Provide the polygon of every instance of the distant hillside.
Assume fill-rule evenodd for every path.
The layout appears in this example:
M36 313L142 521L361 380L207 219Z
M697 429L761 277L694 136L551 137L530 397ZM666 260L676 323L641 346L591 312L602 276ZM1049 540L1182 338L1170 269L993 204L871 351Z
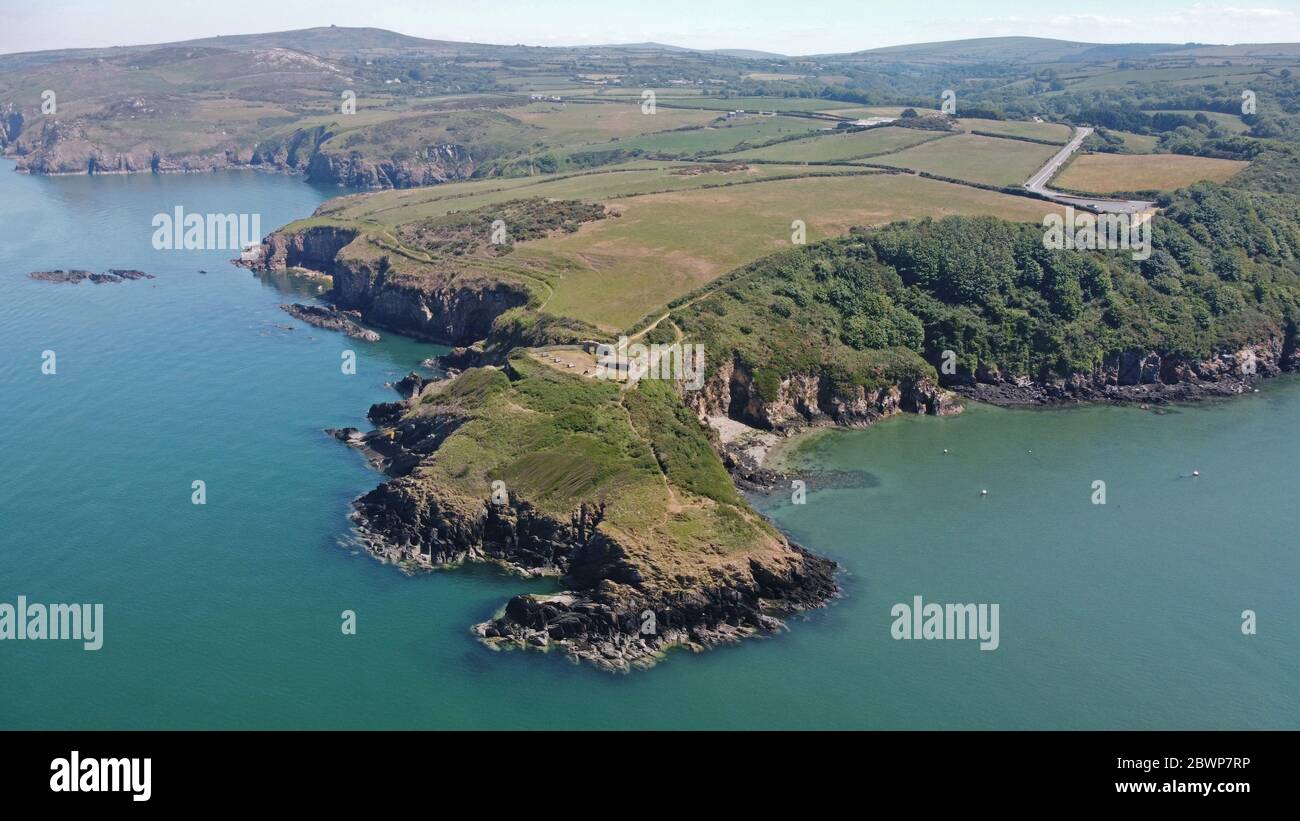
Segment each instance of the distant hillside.
M226 51L256 51L281 48L307 52L322 56L379 55L416 51L435 56L450 56L458 54L471 54L510 47L432 40L410 36L382 29L327 26L306 29L243 35L219 36L172 43L126 45L106 48L68 49L0 55L0 70L20 70L68 60L111 59L131 54L183 48L194 49L220 49Z
M286 48L335 59L351 56L373 57L422 55L431 58L479 57L487 60L544 56L572 58L610 54L713 55L739 60L791 60L779 53L746 49L695 49L655 42L556 47L472 43L422 38L382 29L328 26L277 32L211 37L182 42L132 45L93 49L69 49L0 55L0 71L18 71L69 60L110 59L130 54L169 49L219 49L239 52ZM1300 43L1223 45L1154 43L1102 44L1033 37L990 37L883 47L842 54L817 54L795 59L845 63L915 63L919 64L1034 63L1080 62L1143 58L1163 55L1214 58L1294 58L1300 55Z
M244 35L224 36L187 41L186 46L216 46L229 49L244 50L272 48L292 48L317 54L333 56L360 52L405 49L434 50L454 50L475 44L425 39L383 29L328 26L286 31Z
M779 60L788 59L786 55L764 51L745 49L694 49L668 44L653 42L614 44L591 47L602 49L634 51L656 51L674 53L684 53L713 54L743 59L768 60Z
M1100 44L1033 37L993 37L884 47L841 55L817 55L822 59L838 58L846 61L885 62L957 63L1008 62L1046 63L1129 58L1170 53L1210 47L1199 44Z
M218 36L171 43L125 45L107 48L66 49L0 55L0 70L22 70L70 60L112 59L138 53L182 49L216 49L239 52L290 49L333 59L352 56L373 57L421 55L434 58L476 57L492 59L517 58L539 54L576 56L613 52L633 54L639 53L716 55L738 59L785 59L783 55L755 50L737 49L700 50L652 42L592 46L550 47L473 43L422 38L382 29L327 26L296 30L240 35Z

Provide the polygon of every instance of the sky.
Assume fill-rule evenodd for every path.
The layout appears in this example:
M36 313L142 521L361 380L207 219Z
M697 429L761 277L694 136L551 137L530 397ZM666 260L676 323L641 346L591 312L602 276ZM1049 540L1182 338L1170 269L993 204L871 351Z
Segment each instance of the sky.
M989 36L1026 35L1095 42L1185 42L1224 43L1300 41L1300 0L1240 0L1236 3L1195 3L1184 0L1093 0L1083 3L1058 3L1039 0L803 0L430 0L36 0L0 0L0 53L66 48L140 44L328 25L379 27L425 38L501 44L580 45L657 41L696 49L747 48L792 55L854 51L882 46Z

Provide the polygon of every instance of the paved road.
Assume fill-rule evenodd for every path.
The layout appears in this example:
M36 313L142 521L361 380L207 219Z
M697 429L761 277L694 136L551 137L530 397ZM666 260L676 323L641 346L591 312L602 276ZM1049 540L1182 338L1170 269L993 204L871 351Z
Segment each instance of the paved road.
M1047 187L1047 183L1079 148L1083 142L1094 130L1089 127L1077 127L1073 138L1024 184L1024 188L1063 204L1083 207L1102 212L1117 213L1137 213L1145 211L1153 207L1154 203L1140 200L1119 200L1097 197L1083 197L1057 192Z
M1049 194L1055 193L1046 188L1046 184L1075 151L1080 147L1082 143L1094 130L1089 127L1080 127L1075 129L1075 133L1069 142L1024 184L1026 188L1037 193Z

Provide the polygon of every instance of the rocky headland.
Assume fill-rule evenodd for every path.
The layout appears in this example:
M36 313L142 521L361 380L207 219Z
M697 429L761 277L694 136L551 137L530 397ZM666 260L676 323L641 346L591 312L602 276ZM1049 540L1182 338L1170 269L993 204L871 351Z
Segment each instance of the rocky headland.
M566 589L560 594L514 596L497 616L473 629L489 646L553 650L615 672L653 665L671 647L702 649L781 629L781 615L820 606L836 594L835 564L794 545L739 499L709 447L704 430L690 415L661 404L678 401L671 393L632 398L611 384L563 373L516 355L502 368L474 368L450 379L427 382L413 373L396 386L410 398L372 406L369 416L378 427L367 434L352 428L329 432L365 453L391 478L356 501L355 521L362 541L373 554L413 572L485 561L525 576L556 575ZM693 447L713 461L707 487L660 463L671 458L653 425L662 423L661 410L677 423L676 436L692 438ZM573 431L574 413L586 420Z

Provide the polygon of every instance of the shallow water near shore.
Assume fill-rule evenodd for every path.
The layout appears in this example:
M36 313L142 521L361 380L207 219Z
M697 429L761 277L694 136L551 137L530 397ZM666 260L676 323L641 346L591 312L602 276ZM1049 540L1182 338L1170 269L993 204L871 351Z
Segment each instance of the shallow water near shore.
M518 592L555 590L555 582L521 580L478 566L409 578L349 542L349 502L381 481L359 455L323 434L323 427L366 426L365 409L396 396L384 386L445 349L388 335L374 345L310 327L279 311L280 302L311 300L321 286L309 280L261 280L227 263L233 252L153 252L150 219L181 204L187 212L260 212L266 230L305 215L338 189L317 189L295 178L249 173L49 179L13 174L7 160L0 164L0 390L7 416L0 456L0 601L103 603L104 647L87 653L78 642L0 641L0 728L1171 728L1300 727L1300 609L1295 466L1300 460L1300 380L1278 379L1252 396L1155 413L1107 406L1035 413L974 406L959 418L894 418L869 430L829 434L788 455L793 464L870 474L862 486L810 490L804 506L774 495L759 504L802 545L842 563L844 596L828 608L792 619L788 632L699 655L676 652L653 670L617 677L540 653L489 651L468 632ZM998 602L1001 647L986 653L972 641L895 641L889 608L918 594L928 602ZM158 279L102 285L32 282L29 270L140 268ZM1240 613L1257 611L1259 635L1242 636ZM356 611L358 635L341 635L343 610ZM340 353L357 352L357 375L340 373ZM57 375L41 375L43 350L57 352ZM192 481L206 481L207 505L191 505ZM1107 504L1091 505L1093 480L1106 481Z

